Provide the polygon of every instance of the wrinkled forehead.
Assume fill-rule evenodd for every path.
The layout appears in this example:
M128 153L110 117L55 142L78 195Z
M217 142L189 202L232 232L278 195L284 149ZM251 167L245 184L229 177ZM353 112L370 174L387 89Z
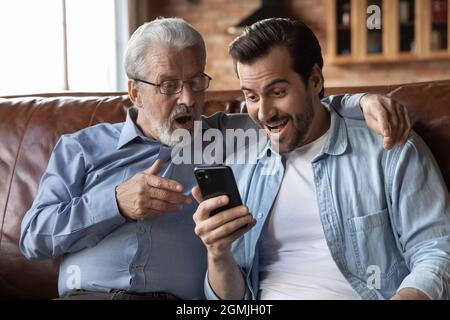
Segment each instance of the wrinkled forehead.
M195 46L184 48L180 48L163 45L158 46L152 46L148 51L146 55L146 62L150 69L150 72L157 70L161 71L161 69L195 70L203 72L205 67L206 61L201 49Z

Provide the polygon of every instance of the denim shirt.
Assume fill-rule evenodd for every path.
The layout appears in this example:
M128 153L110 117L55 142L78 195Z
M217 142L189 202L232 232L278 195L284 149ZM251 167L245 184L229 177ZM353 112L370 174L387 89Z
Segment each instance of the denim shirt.
M404 146L398 145L386 152L382 146L382 138L369 130L363 121L342 118L331 110L331 127L323 149L311 162L320 217L328 247L337 266L349 283L363 299L387 299L403 288L417 288L433 299L450 299L450 207L449 194L434 158L420 137L413 133ZM233 254L245 277L247 286L245 299L257 299L259 287L259 256L261 232L278 193L284 175L283 158L267 145L260 149L259 161L253 165L232 165L243 200L257 221L256 226L232 245ZM205 276L205 293L208 299L217 299ZM292 203L301 210L301 204Z

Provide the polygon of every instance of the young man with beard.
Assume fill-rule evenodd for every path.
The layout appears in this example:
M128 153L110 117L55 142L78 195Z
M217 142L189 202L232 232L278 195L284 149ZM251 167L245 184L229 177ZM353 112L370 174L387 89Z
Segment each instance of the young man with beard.
M245 205L210 216L210 212L226 204L228 200L225 196L209 199L201 203L194 216L196 231L208 248L208 272L205 282L207 298L238 299L247 298L260 299L450 299L450 198L441 174L430 152L418 135L412 134L404 146L399 145L388 151L382 148L378 137L361 121L342 118L332 109L328 111L320 105L323 94L322 55L317 38L305 24L287 19L269 19L253 24L229 46L251 118L265 130L271 142L261 149L258 163L233 167ZM196 187L192 192L198 201L203 200ZM270 174L262 174L266 166L272 169Z
M135 107L129 110L125 123L101 124L62 137L55 147L32 207L24 217L20 245L22 252L30 259L62 258L59 276L59 292L62 297L76 299L167 299L176 297L190 299L203 298L203 278L206 271L206 250L194 231L192 216L198 206L191 199L190 189L195 185L193 171L195 164L175 165L171 160L172 148L176 142L171 135L176 128L192 131L194 120L202 120L204 128L215 128L223 131L229 128L255 128L253 123L246 114L230 117L219 113L210 118L201 118L205 92L211 78L204 73L206 60L205 44L200 34L182 19L159 19L143 25L135 32L129 41L125 59L129 95ZM394 103L387 116L383 114L386 106L380 105L376 97L366 96L361 103L370 118L375 117L379 122L372 127L379 131L385 127L384 121L404 111ZM387 142L391 144L409 132L407 123L401 119L391 122L393 129ZM341 102L359 111L359 96L329 99L330 104L339 106ZM397 121L406 124L397 131Z

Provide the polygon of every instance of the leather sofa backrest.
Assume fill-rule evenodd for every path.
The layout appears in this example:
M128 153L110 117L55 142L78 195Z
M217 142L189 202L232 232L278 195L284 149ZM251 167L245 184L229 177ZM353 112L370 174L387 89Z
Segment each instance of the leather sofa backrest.
M48 298L57 296L56 288L58 261L28 261L22 257L18 247L21 220L23 216L30 207L36 194L40 179L45 169L54 146L61 135L67 133L71 133L91 125L101 122L122 122L125 116L126 110L130 103L126 94L117 96L93 97L31 97L4 99L0 99L0 174L1 178L0 193L0 297L27 298Z
M69 94L54 94L0 98L0 253L0 298L49 298L57 296L57 283L58 261L28 261L21 255L18 246L22 217L30 207L38 189L40 178L47 165L48 160L55 144L62 134L70 133L101 122L115 123L124 121L127 108L132 105L127 95L122 93L73 93ZM348 92L376 92L389 94L408 108L415 128L430 147L439 164L448 187L450 187L450 81L397 86L349 88L328 88L325 93L332 94ZM221 92L206 92L205 114L211 114L217 111L240 112L242 97L241 91L225 91Z

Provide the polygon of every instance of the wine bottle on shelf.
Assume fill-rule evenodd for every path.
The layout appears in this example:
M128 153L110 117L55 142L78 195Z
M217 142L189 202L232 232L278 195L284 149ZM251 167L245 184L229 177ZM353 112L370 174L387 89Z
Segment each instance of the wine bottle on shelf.
M399 4L399 18L401 23L404 24L408 23L409 21L409 2L405 0L401 0Z
M433 23L442 23L446 21L447 11L447 0L432 0L432 19Z
M350 3L345 3L342 7L342 18L341 16L342 21L342 25L345 26L350 26Z
M432 33L432 48L433 50L437 50L442 49L442 37L441 32L437 30L433 30Z

